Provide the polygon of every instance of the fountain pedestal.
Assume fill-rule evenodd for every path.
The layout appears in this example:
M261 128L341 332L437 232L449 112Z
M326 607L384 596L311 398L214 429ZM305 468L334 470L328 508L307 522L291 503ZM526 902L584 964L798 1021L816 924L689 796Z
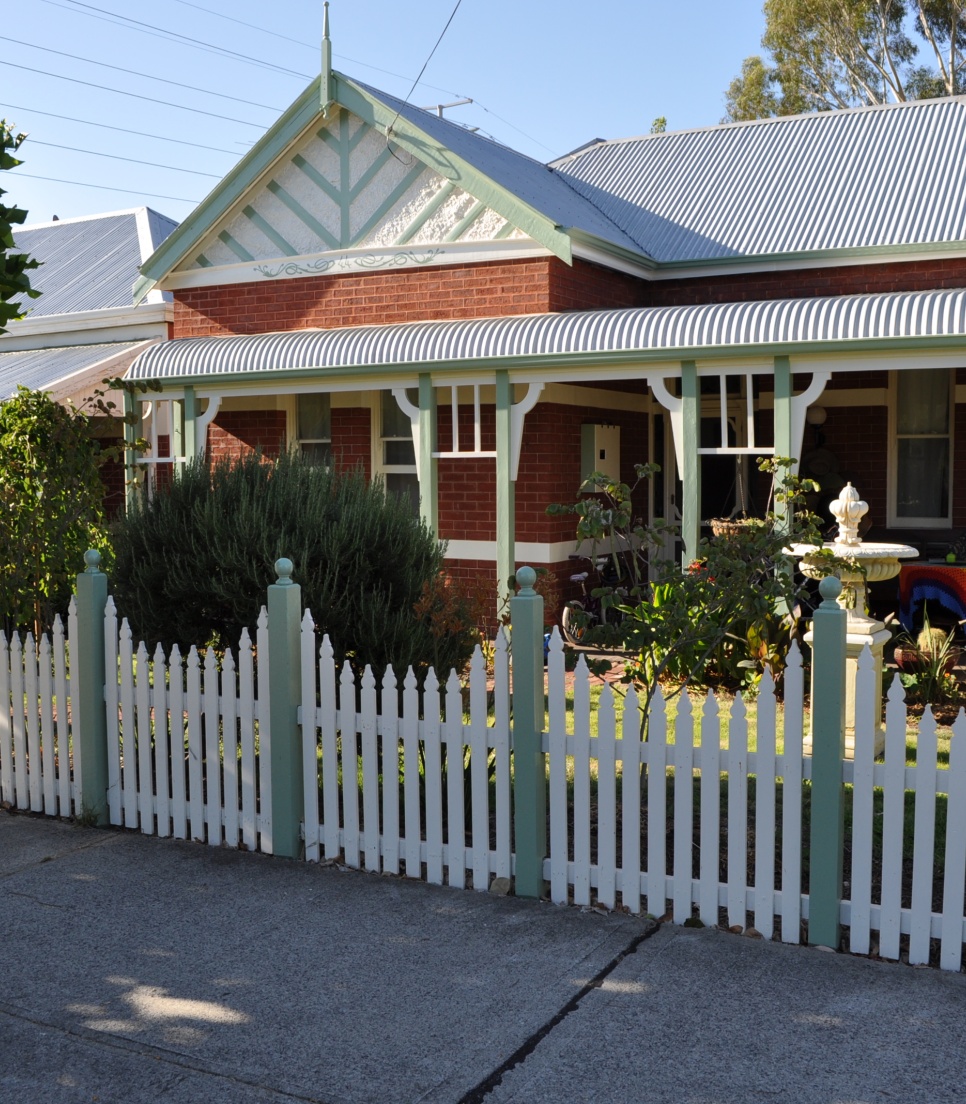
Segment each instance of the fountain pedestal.
M864 542L858 535L858 524L869 508L849 482L829 509L839 522L839 533L835 540L822 545L820 549L810 545L795 545L789 551L801 557L799 568L806 576L817 579L828 573L821 553L830 551L849 566L836 567L835 573L842 583L842 591L837 601L847 612L846 642L846 755L853 757L856 713L856 679L858 658L866 646L870 649L875 669L874 722L876 756L884 749L884 732L881 719L883 660L883 647L891 635L882 622L867 615L867 584L894 578L900 571L900 560L918 557L918 550L909 545L878 542ZM812 700L821 690L812 685ZM806 750L810 750L810 734L805 738ZM810 631L804 638L811 646L812 636Z

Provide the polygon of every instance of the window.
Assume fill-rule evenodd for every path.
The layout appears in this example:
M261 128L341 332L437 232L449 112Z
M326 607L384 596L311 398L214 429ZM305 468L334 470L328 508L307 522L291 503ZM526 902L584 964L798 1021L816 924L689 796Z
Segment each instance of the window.
M300 449L304 456L319 464L328 465L331 460L331 402L329 393L298 394L296 402L296 416L297 438Z
M946 368L894 372L891 391L892 438L890 484L890 523L899 526L945 527L951 524L951 472L953 399L951 371Z
M415 454L409 417L402 411L390 391L381 391L380 396L380 427L380 465L388 491L409 499L416 512L419 504L419 488L415 462ZM418 404L418 392L414 389L407 391L407 396L413 404Z

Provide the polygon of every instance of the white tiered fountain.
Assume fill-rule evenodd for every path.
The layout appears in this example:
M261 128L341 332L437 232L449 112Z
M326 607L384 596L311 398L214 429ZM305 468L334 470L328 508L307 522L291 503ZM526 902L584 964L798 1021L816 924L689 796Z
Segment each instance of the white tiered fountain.
M854 752L855 711L856 707L855 686L858 657L866 645L870 649L875 666L875 733L875 751L878 755L884 748L884 734L881 723L883 645L891 636L883 623L867 614L867 584L894 578L900 571L900 560L918 557L918 550L909 545L880 542L864 542L859 535L859 525L869 508L849 482L835 501L830 504L830 511L840 526L835 540L821 546L821 551L830 552L847 563L834 569L842 584L842 591L837 601L847 612L846 641L847 666L846 675L846 753L850 758ZM820 550L811 545L795 545L789 550L802 558L798 567L806 576L816 579L829 572L822 569L822 558L815 554ZM811 632L804 637L811 644Z

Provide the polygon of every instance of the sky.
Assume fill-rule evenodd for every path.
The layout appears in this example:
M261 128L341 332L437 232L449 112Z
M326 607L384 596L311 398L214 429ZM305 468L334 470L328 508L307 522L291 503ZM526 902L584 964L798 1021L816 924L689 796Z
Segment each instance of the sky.
M3 176L4 202L28 209L28 224L147 205L179 221L185 218L319 72L323 0L162 0L135 6L115 0L26 0L6 23L0 70L0 116L29 136L18 154L24 164ZM331 0L330 21L334 69L426 108L470 96L475 103L446 109L446 115L544 162L594 139L646 134L657 117L666 116L669 131L715 125L724 113L724 91L746 56L757 52L764 23L760 0L596 0L424 0ZM429 58L421 83L411 87Z

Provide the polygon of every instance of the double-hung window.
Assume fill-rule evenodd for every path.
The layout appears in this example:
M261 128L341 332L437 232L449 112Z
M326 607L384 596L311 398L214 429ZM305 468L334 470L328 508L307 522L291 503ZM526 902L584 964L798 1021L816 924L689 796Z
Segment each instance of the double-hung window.
M900 371L893 372L890 411L891 434L890 465L890 524L899 527L949 527L952 523L951 500L952 425L954 372L946 368Z
M331 459L331 402L329 393L299 394L296 399L296 420L298 445L304 456L316 463L329 466Z
M418 512L419 498L419 488L416 470L414 445L409 417L403 412L390 391L380 391L380 466L388 492L410 499L414 510ZM418 393L414 388L406 392L411 402L418 403Z

